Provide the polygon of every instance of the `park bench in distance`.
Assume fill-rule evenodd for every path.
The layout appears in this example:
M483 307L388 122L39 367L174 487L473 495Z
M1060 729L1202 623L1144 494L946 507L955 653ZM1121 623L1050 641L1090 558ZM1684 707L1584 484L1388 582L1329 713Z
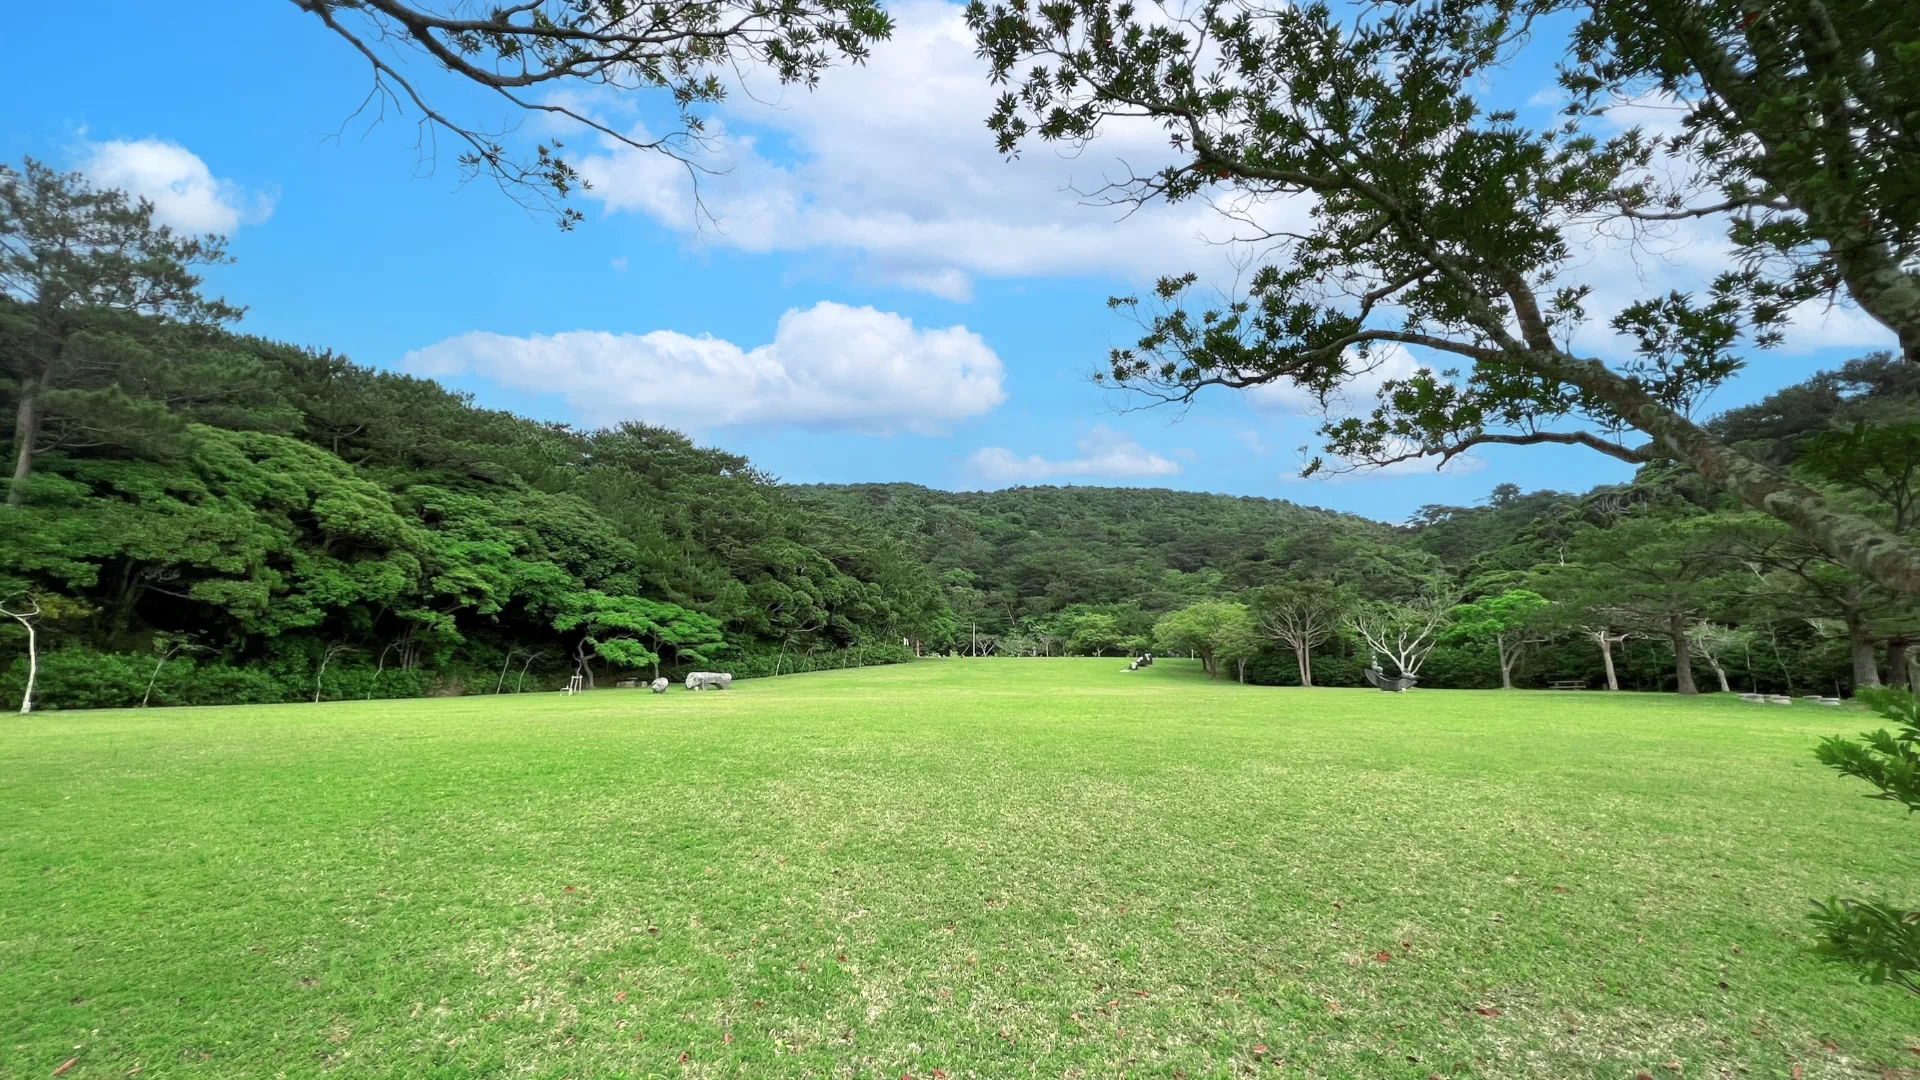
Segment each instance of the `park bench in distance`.
M1570 691L1586 690L1587 686L1585 680L1558 680L1549 682L1547 687L1551 690Z

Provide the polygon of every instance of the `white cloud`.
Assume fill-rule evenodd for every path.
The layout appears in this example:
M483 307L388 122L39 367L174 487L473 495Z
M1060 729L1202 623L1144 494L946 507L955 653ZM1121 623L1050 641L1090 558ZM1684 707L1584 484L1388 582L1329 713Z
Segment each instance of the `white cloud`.
M925 434L940 434L959 421L986 413L1005 400L1002 362L981 337L962 326L921 330L899 314L824 302L805 310L789 310L781 317L772 342L749 350L724 340L663 330L637 335L584 330L522 338L474 331L405 355L407 369L430 376L476 374L518 391L560 394L589 424L634 419L684 429L773 424L880 433L904 430Z
M610 266L617 272L626 272L629 268L629 259L623 255L610 260Z
M971 464L985 479L1000 483L1035 483L1052 479L1091 478L1125 479L1174 475L1182 471L1178 464L1139 445L1130 435L1098 425L1075 444L1081 456L1073 459L1056 461L1033 455L1022 458L1003 447L982 448L971 457Z
M118 140L90 143L80 168L96 187L120 189L153 202L155 221L186 231L228 233L242 224L255 224L266 220L273 208L273 198L264 192L249 192L234 182L214 177L204 161L181 145L154 138L129 141Z
M701 222L686 168L660 155L611 148L576 163L608 211L644 214L696 242L755 253L802 252L850 261L867 278L960 301L970 299L975 279L1096 274L1143 280L1167 272L1225 267L1221 251L1205 241L1228 237L1233 227L1201 203L1149 206L1127 217L1123 208L1087 205L1075 192L1096 189L1129 166L1145 172L1170 159L1166 133L1156 125L1117 123L1077 156L1035 141L1012 163L999 155L983 122L1001 89L990 85L959 6L935 0L908 0L888 7L898 29L865 64L831 69L813 92L790 90L770 105L736 94L709 132L719 174L699 178L699 195L717 222Z

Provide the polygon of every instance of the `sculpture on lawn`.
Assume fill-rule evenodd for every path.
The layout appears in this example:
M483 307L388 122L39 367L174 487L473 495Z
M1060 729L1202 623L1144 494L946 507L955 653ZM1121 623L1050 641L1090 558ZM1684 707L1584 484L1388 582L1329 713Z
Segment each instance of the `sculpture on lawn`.
M1403 692L1417 683L1417 677L1404 674L1388 678L1376 663L1365 670L1365 677L1369 683L1384 692L1395 693Z
M658 694L664 694L670 685L670 681L664 677L657 677L648 684L653 693Z
M686 676L685 687L689 690L717 689L724 690L730 688L733 677L731 673L703 672L691 672Z

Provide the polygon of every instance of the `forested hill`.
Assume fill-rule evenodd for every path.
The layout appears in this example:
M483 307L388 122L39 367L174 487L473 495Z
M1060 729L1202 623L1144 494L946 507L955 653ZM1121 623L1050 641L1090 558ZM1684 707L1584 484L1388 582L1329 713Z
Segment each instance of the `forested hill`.
M32 168L0 230L16 252L0 282L0 437L14 465L0 493L0 703L21 703L33 677L45 707L215 703L529 690L719 665L748 676L910 658L909 648L1034 655L1176 649L1255 681L1355 684L1382 657L1429 686L1539 685L1544 680L1691 690L1698 658L1720 683L1793 690L1904 681L1920 638L1920 612L1670 463L1649 463L1631 483L1578 495L1497 486L1483 506L1426 506L1404 527L1263 499L1132 488L1045 487L953 494L907 484L785 487L743 457L643 423L586 431L485 409L433 382L355 364L329 350L231 333L238 309L201 295L191 267L223 259L219 250L152 225L150 207ZM1920 525L1920 373L1882 354L1854 361L1712 421L1717 434L1905 535Z
M1085 486L1018 487L988 492L946 492L906 483L796 486L787 489L801 505L860 522L896 537L939 577L959 623L983 623L995 632L1078 605L1113 605L1139 613L1134 630L1143 632L1152 615L1263 582L1277 546L1299 537L1339 535L1388 542L1406 532L1369 519L1270 499L1156 489Z

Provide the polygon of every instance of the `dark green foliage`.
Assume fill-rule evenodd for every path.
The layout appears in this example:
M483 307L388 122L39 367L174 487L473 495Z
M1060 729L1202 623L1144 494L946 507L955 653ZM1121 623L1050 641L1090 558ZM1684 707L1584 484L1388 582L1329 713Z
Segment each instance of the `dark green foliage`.
M744 459L641 424L586 432L483 409L430 381L362 368L337 355L231 334L219 327L240 311L200 295L193 265L225 259L219 238L185 239L151 223L151 207L31 164L0 177L0 435L13 449L14 472L0 516L0 593L42 604L43 702L49 708L140 703L196 702L375 696L520 685L530 669L536 686L576 648L626 670L702 663L755 643L799 655L952 633L942 589L901 541L818 508L804 508ZM193 644L156 674L145 659L160 642ZM25 634L9 619L0 640L11 651ZM178 680L207 674L190 694Z
M1850 427L1862 421L1882 423L1920 418L1920 365L1904 362L1887 353L1877 353L1845 362L1839 369L1817 373L1806 380L1773 393L1751 405L1733 408L1712 420L1708 426L1723 439L1776 464L1790 464L1800 459L1802 439L1840 427Z
M1085 487L1020 487L991 492L941 492L910 484L808 486L792 489L804 504L840 514L902 538L944 583L964 646L970 622L995 635L1021 632L1023 627L1076 606L1123 606L1130 611L1110 610L1123 637L1146 633L1160 614L1277 579L1306 556L1285 553L1283 541L1317 550L1351 541L1370 553L1389 548L1398 531L1373 521L1270 499L1232 497L1164 490ZM1421 561L1425 556L1394 549L1386 557Z
M1875 984L1891 983L1920 994L1920 924L1920 912L1908 911L1870 901L1831 900L1815 904L1816 910L1810 918L1821 928L1824 939L1814 950L1817 954L1861 971L1863 980Z
M1897 735L1884 729L1861 735L1859 741L1829 736L1815 751L1820 761L1844 775L1865 781L1877 791L1870 798L1900 803L1911 813L1920 810L1920 709L1913 694L1905 691L1882 688L1860 691L1859 699L1899 727Z
M1816 905L1812 918L1825 938L1815 951L1829 959L1859 969L1864 980L1877 984L1890 982L1920 994L1920 912L1900 909L1878 901L1832 899ZM1876 790L1870 798L1902 804L1910 814L1920 809L1920 707L1913 694L1895 689L1862 690L1859 698L1898 726L1897 733L1882 729L1861 735L1858 741L1835 737L1824 739L1815 751L1820 761L1845 776L1863 780Z

